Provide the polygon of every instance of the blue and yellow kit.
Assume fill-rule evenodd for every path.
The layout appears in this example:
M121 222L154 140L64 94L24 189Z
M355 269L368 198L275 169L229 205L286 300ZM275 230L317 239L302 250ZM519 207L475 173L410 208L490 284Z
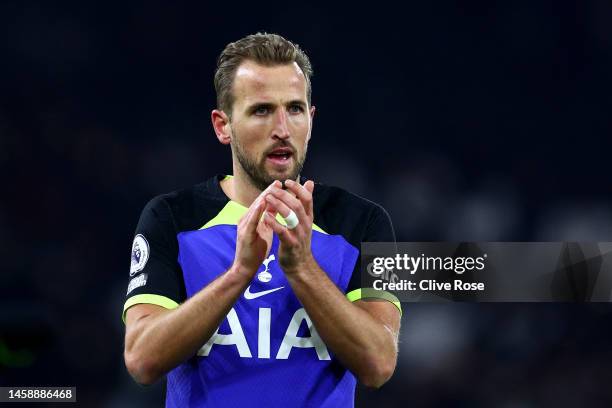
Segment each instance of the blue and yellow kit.
M166 407L175 407L353 407L356 379L334 356L322 340L300 302L293 292L277 261L279 241L275 235L270 253L213 336L199 350L197 354L168 373ZM219 183L225 176L219 175L188 189L156 197L147 204L140 217L132 249L132 258L127 296L123 311L136 304L155 304L169 309L177 307L230 268L235 254L237 222L248 209L226 197ZM313 194L314 220L312 239L312 253L320 267L351 302L361 299L359 254L360 242L395 242L393 229L388 215L382 207L339 188L316 184Z

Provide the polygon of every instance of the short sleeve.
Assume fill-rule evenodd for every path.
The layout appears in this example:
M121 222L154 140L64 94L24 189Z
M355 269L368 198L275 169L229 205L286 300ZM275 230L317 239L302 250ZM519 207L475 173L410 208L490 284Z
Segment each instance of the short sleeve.
M367 227L362 242L396 242L395 234L391 220L389 215L384 208L378 205L374 205L369 217ZM390 293L366 288L362 288L361 269L361 255L357 261L347 288L347 297L350 301L354 301L366 298L381 298L389 301L395 304L402 313L401 305L398 299Z
M394 231L390 217L384 208L376 205L371 215L363 242L395 242L396 240Z
M182 273L178 260L178 246L175 226L170 208L163 198L157 197L150 201L142 211L136 230L132 246L129 280L122 317L125 322L125 314L128 308L136 304L155 304L169 309L177 307L184 299L184 284L182 280Z

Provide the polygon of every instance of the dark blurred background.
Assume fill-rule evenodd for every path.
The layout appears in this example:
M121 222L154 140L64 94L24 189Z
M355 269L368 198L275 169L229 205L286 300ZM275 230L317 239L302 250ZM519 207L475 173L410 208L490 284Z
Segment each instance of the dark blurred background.
M154 195L182 188L231 169L230 151L217 142L208 119L215 100L212 79L216 58L226 43L257 31L277 32L302 45L314 64L313 99L317 112L305 175L325 183L339 185L384 205L390 211L399 240L511 241L612 240L610 126L612 54L612 4L608 1L440 1L396 5L380 3L317 6L310 3L182 4L167 2L1 2L0 16L0 385L76 385L80 405L94 407L146 407L163 405L163 384L145 388L137 386L127 375L122 358L124 327L120 318L127 282L132 237L142 207ZM405 304L398 366L394 378L378 392L359 390L356 406L413 407L524 407L609 406L612 402L609 379L612 375L612 307L607 304L453 304Z

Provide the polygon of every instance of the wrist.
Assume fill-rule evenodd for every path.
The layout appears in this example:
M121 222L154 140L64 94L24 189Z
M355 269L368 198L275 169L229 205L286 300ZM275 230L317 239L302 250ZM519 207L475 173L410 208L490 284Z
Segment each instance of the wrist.
M253 277L256 271L240 263L235 261L232 265L227 272L228 277L240 284L245 282L249 282Z
M282 265L283 270L287 275L298 276L302 274L308 274L314 267L318 265L310 252L301 259L291 263L287 265Z

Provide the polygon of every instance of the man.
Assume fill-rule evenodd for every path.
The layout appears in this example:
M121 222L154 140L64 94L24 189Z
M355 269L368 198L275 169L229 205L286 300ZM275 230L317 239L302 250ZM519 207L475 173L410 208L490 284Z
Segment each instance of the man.
M311 63L298 46L275 34L253 34L227 46L220 56L215 77L218 105L210 117L219 142L231 147L234 176L218 176L186 190L156 197L144 208L134 238L130 279L124 313L126 328L124 362L137 383L150 384L167 374L167 406L267 406L292 406L340 407L353 406L356 378L367 386L380 387L394 373L401 308L398 302L364 300L360 288L358 249L361 241L394 241L394 233L388 216L382 207L337 188L301 181L299 176L306 155L315 109L311 104Z

